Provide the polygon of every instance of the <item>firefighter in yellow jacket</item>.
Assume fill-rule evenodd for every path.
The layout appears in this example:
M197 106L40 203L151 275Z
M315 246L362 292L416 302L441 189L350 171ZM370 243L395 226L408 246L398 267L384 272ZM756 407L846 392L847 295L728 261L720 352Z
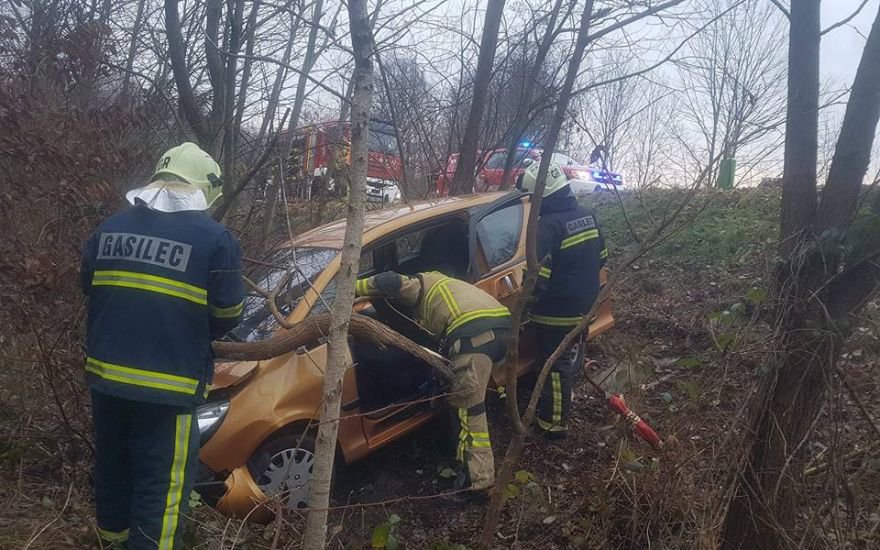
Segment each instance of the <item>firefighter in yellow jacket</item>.
M407 310L414 319L437 339L439 351L453 362L454 381L449 391L448 403L457 410L459 425L457 459L463 466L454 486L456 490L468 488L473 490L472 496L482 497L494 484L494 462L486 419L485 392L494 366L500 363L505 357L510 326L510 312L490 295L472 285L436 272L430 272L407 276L392 272L385 272L357 281L356 296L382 297L393 301Z

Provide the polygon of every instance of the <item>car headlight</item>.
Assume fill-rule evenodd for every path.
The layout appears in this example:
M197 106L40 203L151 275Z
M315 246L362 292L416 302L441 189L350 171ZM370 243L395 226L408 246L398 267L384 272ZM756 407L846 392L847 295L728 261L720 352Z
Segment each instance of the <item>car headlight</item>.
M227 400L207 403L197 408L196 414L200 437L200 445L204 445L217 430L222 423L230 407L230 402Z

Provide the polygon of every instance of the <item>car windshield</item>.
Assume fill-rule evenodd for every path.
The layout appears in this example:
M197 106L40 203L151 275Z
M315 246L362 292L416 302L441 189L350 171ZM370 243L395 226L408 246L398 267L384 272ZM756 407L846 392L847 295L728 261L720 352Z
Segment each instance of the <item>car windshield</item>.
M369 127L369 150L372 152L398 156L399 152L397 145L395 128L390 124L375 120L371 120Z
M321 248L287 248L276 251L265 263L260 265L249 274L249 279L266 292L272 292L290 272L290 278L286 285L280 289L275 300L281 315L289 315L302 299L305 293L338 253L337 249ZM270 336L279 326L269 307L266 299L257 292L250 290L244 299L244 310L241 323L227 335L228 339L236 341L260 341Z

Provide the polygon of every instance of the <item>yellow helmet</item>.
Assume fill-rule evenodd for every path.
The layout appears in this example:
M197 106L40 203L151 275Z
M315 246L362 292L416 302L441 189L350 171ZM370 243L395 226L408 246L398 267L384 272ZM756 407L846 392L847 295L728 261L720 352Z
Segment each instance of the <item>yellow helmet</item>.
M557 162L551 160L549 168L543 193L544 198L558 191L568 185L567 177ZM529 165L523 174L521 187L523 191L533 193L536 186L537 177L540 166L540 160L536 160Z
M150 181L152 182L159 181L178 180L191 185L202 191L208 208L222 195L221 169L217 162L206 152L193 142L186 142L178 146L170 149L163 154L157 164L156 169Z

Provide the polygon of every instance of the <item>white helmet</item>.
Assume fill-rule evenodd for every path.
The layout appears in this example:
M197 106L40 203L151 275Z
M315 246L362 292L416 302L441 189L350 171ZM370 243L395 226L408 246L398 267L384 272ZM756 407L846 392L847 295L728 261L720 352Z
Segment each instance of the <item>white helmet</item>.
M165 152L160 159L150 182L147 186L131 190L126 195L130 203L134 204L138 198L152 208L163 211L172 212L182 210L207 210L222 194L221 168L211 156L193 143L186 142Z
M562 189L568 185L568 179L558 163L551 160L542 196L546 197ZM538 172L541 164L539 160L537 160L528 166L522 176L521 189L526 192L533 193L536 186Z

